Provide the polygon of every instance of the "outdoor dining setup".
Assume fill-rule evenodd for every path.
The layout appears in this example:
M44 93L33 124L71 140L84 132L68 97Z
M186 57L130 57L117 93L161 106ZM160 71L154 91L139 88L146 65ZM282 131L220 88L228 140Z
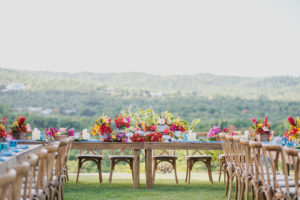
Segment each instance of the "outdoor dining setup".
M266 116L264 120L252 119L252 131L233 131L217 125L212 127L208 132L194 132L199 120L194 120L190 124L168 112L159 114L150 109L146 110L140 110L131 113L123 111L112 119L104 115L96 119L91 130L86 129L77 133L73 128L58 128L54 127L41 130L37 129L31 130L26 121L26 117L20 116L8 127L3 117L0 127L0 200L5 199L63 199L63 185L69 178L67 162L72 148L78 150L77 163L76 184L80 184L80 176L81 168L88 162L93 162L97 166L100 188L103 181L102 168L102 163L105 158L102 151L110 149L111 153L108 158L110 162L110 170L108 183L113 184L113 175L116 165L121 162L127 163L132 174L133 188L136 189L140 188L140 172L141 156L144 156L145 164L146 188L151 190L160 163L170 163L174 174L174 183L178 184L177 165L178 157L175 151L186 150L186 172L185 181L188 185L191 181L191 173L195 163L203 163L207 171L207 176L210 182L214 183L211 164L214 157L211 151L217 152L216 158L219 165L218 170L219 182L224 175L225 198L247 199L251 197L257 199L299 199L299 169L300 155L298 150L300 129L300 119L288 118L288 128L282 136L276 137Z

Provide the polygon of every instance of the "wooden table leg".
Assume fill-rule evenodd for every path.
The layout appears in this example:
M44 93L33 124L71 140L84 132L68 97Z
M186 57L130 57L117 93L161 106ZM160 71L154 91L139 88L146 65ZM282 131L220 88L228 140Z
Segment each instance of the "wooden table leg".
M139 176L140 171L139 166L140 168L140 149L134 149L134 154L133 169L134 176L133 181L133 187L134 189L138 189L139 187L139 182L140 174Z
M145 159L146 157L145 161L146 177L146 189L151 189L152 187L152 150L150 149L146 149L145 152Z

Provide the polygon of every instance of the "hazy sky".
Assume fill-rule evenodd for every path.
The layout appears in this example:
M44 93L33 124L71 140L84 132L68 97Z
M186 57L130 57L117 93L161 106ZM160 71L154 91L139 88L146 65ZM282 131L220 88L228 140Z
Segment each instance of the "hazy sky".
M100 72L117 72L138 71L164 75L169 74L191 74L208 72L217 74L250 76L291 75L300 75L300 0L272 0L268 1L262 0L237 1L219 0L128 0L83 0L57 1L25 0L17 1L0 1L0 67L35 70L49 70L73 72L87 71Z

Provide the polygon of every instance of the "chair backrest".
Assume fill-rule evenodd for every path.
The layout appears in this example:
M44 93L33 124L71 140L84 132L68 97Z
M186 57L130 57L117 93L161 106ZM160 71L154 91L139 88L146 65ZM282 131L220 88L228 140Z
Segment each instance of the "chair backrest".
M37 175L36 173L36 169L38 162L38 156L35 154L30 154L27 158L27 160L26 160L30 165L29 173L28 178L28 183L29 184L25 185L24 190L27 190L27 196L29 199L33 199L32 188L34 181L35 180Z
M28 190L27 189L29 183L28 176L29 176L30 164L29 162L24 161L24 162L17 164L18 165L14 168L16 172L16 179L13 185L13 199L21 199L22 196L22 199L26 199ZM24 181L24 189L22 189L23 183L23 179Z
M252 163L251 175L254 180L257 181L262 180L260 181L264 182L263 169L261 158L262 154L262 143L260 142L250 141L249 144L251 151L251 159L254 160L253 165ZM260 171L261 173L262 171L262 177L261 175Z
M47 177L47 157L48 151L44 148L37 153L38 157L38 170L37 179L36 188L35 188L37 193L39 193L39 189L45 190L44 189L46 188L47 180L43 177Z
M63 139L65 140L61 140L59 144L57 155L55 167L55 174L57 178L60 178L63 173L64 173L64 169L66 165L66 157L68 154L68 146L69 140L67 139Z
M153 150L153 155L156 156L174 156L176 155L176 151L174 150L163 149L161 150Z
M16 177L16 171L14 169L10 169L2 175L0 177L0 200L9 200L13 199L13 185L15 181Z
M233 164L233 158L234 160L233 156L234 154L233 150L234 152L233 147L233 137L230 135L225 135L225 143L224 143L227 153L225 157L227 163L229 164Z
M248 176L252 173L249 171L253 168L250 168L253 166L252 163L250 151L249 140L243 139L241 137L240 142L240 144L242 155L244 155L241 159L241 166L243 170L243 173L247 176Z
M282 147L278 145L267 144L263 144L262 150L263 150L264 161L266 173L267 181L262 182L266 187L271 186L274 190L278 189L281 193L283 197L285 194L285 192L283 192L281 187L278 183L277 178L277 172L278 160L276 157L281 157L282 163L283 172L286 190L287 195L289 192L289 185L285 157L283 153Z
M236 168L238 168L240 170L244 169L243 168L241 159L245 156L242 154L240 142L240 136L234 136L231 138L233 139L232 142L233 149L232 147L233 153L233 162Z
M296 184L299 182L299 177L298 179L299 174L300 160L300 155L298 150L290 148L285 148L284 151L287 158L294 167L294 179L296 192L296 196L300 196L299 185L300 184Z
M54 178L52 177L56 174L54 174L54 169L53 171L54 167L56 154L58 152L59 144L56 143L50 144L45 147L47 150L48 151L46 163L47 163L47 169L46 167L47 173L47 185L49 185L50 181Z
M234 136L242 136L243 132L244 131L232 131L234 134Z

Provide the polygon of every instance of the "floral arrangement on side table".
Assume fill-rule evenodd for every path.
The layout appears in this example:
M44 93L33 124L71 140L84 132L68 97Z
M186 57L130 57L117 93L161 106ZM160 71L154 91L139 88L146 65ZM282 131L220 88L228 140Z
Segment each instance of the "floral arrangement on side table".
M0 141L3 141L8 135L5 128L5 125L6 121L5 123L6 117L5 117L1 120L0 127Z
M218 126L214 126L209 130L208 135L208 140L212 141L216 141L219 140L218 134L221 132L221 128Z
M17 118L10 126L10 131L13 137L13 138L18 139L20 139L25 140L27 135L27 129L26 125L27 125L25 116L21 116Z
M93 134L91 135L95 135L99 134L103 136L107 134L111 134L112 133L111 124L111 119L106 116L103 115L102 117L96 120L93 128L91 133Z
M256 140L261 141L268 141L271 134L271 128L269 123L268 125L268 116L267 114L264 120L257 120L254 118L252 118L252 124L253 122L252 128L254 131L254 136Z
M114 119L115 124L117 129L121 130L125 130L125 129L130 127L130 117L128 116L129 117L125 117L120 114Z
M284 136L288 138L289 139L293 140L294 139L300 139L300 119L298 116L295 121L290 115L287 120L287 126L288 130L285 132Z

